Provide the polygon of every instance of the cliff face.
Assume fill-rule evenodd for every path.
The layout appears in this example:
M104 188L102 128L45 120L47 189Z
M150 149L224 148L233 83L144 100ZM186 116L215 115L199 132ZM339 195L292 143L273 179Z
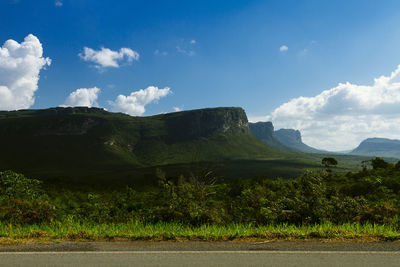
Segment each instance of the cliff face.
M252 133L256 138L262 141L268 145L274 148L282 151L295 152L318 153L322 153L326 151L321 151L313 148L303 143L300 131L292 129L282 129L275 131L272 122L258 122L256 123L250 123L249 126Z
M282 129L275 131L275 134L278 139L285 144L289 145L294 146L301 144L302 144L302 139L300 131L292 129Z
M309 153L324 153L327 151L322 151L309 146L303 143L300 131L299 130L289 129L281 129L274 132L278 140L284 144L288 146L292 147L298 150L299 151Z
M186 140L201 137L207 137L216 134L227 134L244 133L246 134L250 132L247 117L243 109L239 108L208 108L210 109L205 109L186 111L173 113L162 115L159 117L166 125L169 138L175 140Z
M275 134L274 129L272 122L258 122L256 123L250 123L249 125L251 132L255 137L263 142L268 145L276 149L283 151L296 152L297 150L286 145L276 138Z
M250 126L251 131L253 135L257 138L261 140L272 140L275 138L274 133L274 127L272 123L273 122L258 122L256 123L251 123Z

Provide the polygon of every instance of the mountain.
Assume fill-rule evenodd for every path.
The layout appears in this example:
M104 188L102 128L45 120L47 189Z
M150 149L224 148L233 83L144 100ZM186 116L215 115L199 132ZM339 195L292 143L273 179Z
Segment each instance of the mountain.
M122 175L116 173L123 173L128 179L148 179L134 170L176 164L188 164L201 161L218 162L241 160L277 160L294 157L287 153L273 149L257 139L250 133L247 117L242 108L212 108L178 112L146 117L135 117L119 113L111 113L102 109L81 107L65 108L57 108L38 110L0 111L0 170L11 169L39 177L64 180L69 179L112 179L117 182Z
M389 157L400 158L400 140L389 139L383 138L368 138L361 142L359 146L349 153L357 156L358 155L374 156L385 157Z
M275 135L278 140L287 146L297 149L299 151L307 153L327 153L327 151L318 150L303 143L300 131L292 129L282 129L275 131Z
M269 146L282 151L297 152L301 152L297 149L286 145L279 140L275 134L274 129L272 122L259 122L255 123L249 123L249 127L251 132L255 137L263 142Z
M293 152L318 153L326 153L326 151L322 151L311 147L303 143L300 132L298 130L288 129L282 129L275 131L272 122L258 122L256 123L249 123L250 130L254 136L269 146L282 151Z

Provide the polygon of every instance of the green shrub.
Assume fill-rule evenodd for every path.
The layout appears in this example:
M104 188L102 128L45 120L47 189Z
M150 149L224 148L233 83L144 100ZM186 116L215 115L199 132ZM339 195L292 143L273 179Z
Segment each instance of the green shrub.
M7 171L3 172L0 172L0 220L4 222L8 222L16 224L29 224L45 222L53 222L57 216L55 206L49 203L47 195L43 191L40 186L41 182L34 179L27 179L24 175L16 173L12 171Z

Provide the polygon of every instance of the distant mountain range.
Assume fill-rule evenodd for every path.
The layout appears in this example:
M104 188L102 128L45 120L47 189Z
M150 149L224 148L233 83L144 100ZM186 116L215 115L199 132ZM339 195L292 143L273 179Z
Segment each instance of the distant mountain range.
M357 155L374 156L385 157L389 157L400 158L400 140L389 139L385 138L368 138L361 142L359 146L350 152L350 154Z
M282 129L275 131L272 122L259 122L255 123L249 123L250 130L253 134L253 135L266 144L276 149L284 151L293 152L316 153L327 153L327 151L319 150L311 147L303 143L300 131L292 129Z
M337 152L331 152L314 148L303 143L300 131L292 129L280 129L275 131L272 122L258 122L256 123L249 123L249 127L254 136L269 146L281 151L294 152L314 153L319 154L328 154L345 155L343 154L366 156L392 158L400 158L400 140L389 139L385 138L369 138L362 141L358 147L352 150Z

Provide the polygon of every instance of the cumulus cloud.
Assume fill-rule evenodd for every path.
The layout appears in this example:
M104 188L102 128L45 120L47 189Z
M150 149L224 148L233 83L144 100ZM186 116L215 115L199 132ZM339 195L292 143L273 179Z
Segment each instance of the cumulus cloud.
M82 106L89 107L98 106L97 100L98 98L98 94L100 93L100 89L96 87L92 87L94 88L82 88L78 89L70 94L65 101L64 105L61 106L72 106L70 107L78 106Z
M145 113L145 106L150 103L156 102L161 98L166 96L172 92L170 88L166 87L162 89L152 86L150 86L145 89L142 89L138 91L132 92L129 96L122 95L118 95L115 101L109 101L110 106L111 106L113 111L125 113L131 115L141 115Z
M63 2L59 0L56 0L55 2L55 6L59 7L63 6Z
M176 112L182 111L182 108L178 107L173 107L173 110Z
M289 49L288 46L284 45L283 45L278 49L282 52L284 52L288 50Z
M29 108L34 104L35 98L34 96L35 92L38 88L39 74L41 69L51 64L51 58L43 58L43 48L38 38L31 34L29 34L21 44L13 40L7 40L0 49L0 109L5 110L12 110Z
M276 128L293 128L301 130L305 142L310 145L320 148L332 150L342 150L354 148L364 139L370 137L385 137L389 138L400 139L400 64L397 69L388 76L382 76L375 79L372 85L359 85L348 83L340 83L335 87L324 91L313 97L299 97L281 105L272 112L270 116L264 118L267 120L272 120Z
M96 68L100 68L113 67L118 68L121 62L126 62L130 63L135 60L139 60L139 54L135 51L129 48L122 48L118 51L114 51L108 48L103 47L99 50L95 50L91 48L85 47L84 48L83 52L78 55L85 61L94 63Z

